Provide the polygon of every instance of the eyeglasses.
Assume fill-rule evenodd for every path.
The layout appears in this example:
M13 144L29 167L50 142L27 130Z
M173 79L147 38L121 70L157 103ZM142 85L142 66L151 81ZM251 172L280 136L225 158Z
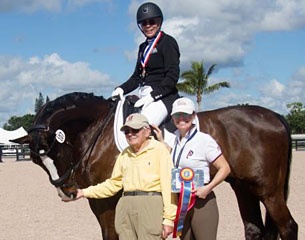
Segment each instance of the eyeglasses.
M178 119L183 118L181 119L190 120L192 118L192 114L190 114L179 112L180 113L176 113L171 116L175 119Z
M150 25L154 25L157 24L156 20L154 19L149 19L147 20L143 20L141 23L142 26Z
M124 131L124 134L127 135L130 133L132 134L136 134L140 132L143 128L137 129L130 128L126 128Z

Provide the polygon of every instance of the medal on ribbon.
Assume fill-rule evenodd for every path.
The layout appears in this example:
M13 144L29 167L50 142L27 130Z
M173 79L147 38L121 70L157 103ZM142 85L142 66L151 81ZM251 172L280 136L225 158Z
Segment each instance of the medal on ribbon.
M173 237L175 238L182 235L182 231L184 222L184 220L188 211L193 207L196 199L196 197L194 193L192 193L192 190L194 190L194 184L193 180L195 175L193 169L189 168L184 168L180 170L180 172L179 177L180 175L181 184L179 200L177 208L176 218L174 222L174 226Z
M152 40L146 48L145 49L142 58L141 58L142 72L141 76L144 77L145 77L146 72L145 69L146 66L150 56L152 52L155 48L158 42L162 35L162 31L160 31L153 41Z

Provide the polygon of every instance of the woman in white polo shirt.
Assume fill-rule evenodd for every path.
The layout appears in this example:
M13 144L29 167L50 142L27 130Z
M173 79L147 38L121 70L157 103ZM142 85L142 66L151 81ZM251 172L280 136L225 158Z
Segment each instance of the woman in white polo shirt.
M213 189L225 179L231 171L228 163L222 154L220 147L211 136L198 130L193 122L196 116L195 108L193 101L184 97L178 99L174 102L171 114L173 123L177 127L175 140L171 148L171 153L174 165L177 168L192 168L193 170L202 169L204 173L204 185L199 187L195 191L196 199L194 207L188 212L185 218L183 226L182 235L179 239L186 240L196 239L199 240L215 240L217 236L217 232L219 216L216 198ZM213 179L210 179L210 167L211 163L217 170L217 172ZM160 132L157 128L157 135L160 136Z

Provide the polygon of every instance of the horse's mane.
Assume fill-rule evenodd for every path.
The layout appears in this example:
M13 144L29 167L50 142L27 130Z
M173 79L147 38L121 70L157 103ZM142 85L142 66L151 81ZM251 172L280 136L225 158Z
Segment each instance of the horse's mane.
M111 105L112 103L111 101L107 100L102 96L96 96L92 93L78 92L73 92L61 96L43 105L36 115L35 120L39 119L39 121L44 121L46 120L58 112L75 108L84 107L97 104L107 105Z

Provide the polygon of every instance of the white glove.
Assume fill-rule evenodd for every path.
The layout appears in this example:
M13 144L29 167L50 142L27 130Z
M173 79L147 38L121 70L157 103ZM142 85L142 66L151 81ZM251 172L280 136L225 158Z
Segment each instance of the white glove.
M113 100L114 99L117 97L119 97L121 101L121 99L123 99L124 90L121 88L119 87L117 88L113 91L111 96Z
M138 107L143 106L143 108L145 107L154 101L153 97L149 94L149 95L143 97L138 100L134 105L134 107Z

